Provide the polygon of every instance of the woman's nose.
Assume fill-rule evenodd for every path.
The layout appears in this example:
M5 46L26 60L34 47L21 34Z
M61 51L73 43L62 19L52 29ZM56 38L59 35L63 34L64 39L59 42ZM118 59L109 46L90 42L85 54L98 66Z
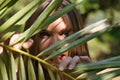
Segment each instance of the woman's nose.
M59 42L59 41L64 39L65 38L59 35L55 35L53 38L53 44L54 44L58 42Z

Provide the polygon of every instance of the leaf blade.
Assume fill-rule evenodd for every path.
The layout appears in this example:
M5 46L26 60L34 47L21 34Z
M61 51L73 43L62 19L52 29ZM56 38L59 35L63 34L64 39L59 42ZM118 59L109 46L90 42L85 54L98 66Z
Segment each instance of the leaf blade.
M26 80L26 76L24 64L22 56L20 54L19 59L19 63L18 61L19 65L18 63L18 68L19 80Z
M33 66L31 59L29 57L28 62L28 79L31 80L36 80L35 72Z

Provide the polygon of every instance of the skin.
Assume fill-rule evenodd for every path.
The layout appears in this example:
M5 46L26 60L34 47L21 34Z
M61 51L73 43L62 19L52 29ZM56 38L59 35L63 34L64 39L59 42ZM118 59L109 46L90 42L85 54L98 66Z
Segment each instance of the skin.
M59 41L64 39L65 38L70 34L74 32L72 32L72 27L70 25L66 24L63 18L61 17L59 18L48 26L46 29L42 30L39 34L39 45L43 45L41 46L39 46L39 52L40 52L51 46ZM69 51L66 52L54 59L49 60L48 62L56 66L56 63L57 62L57 65L62 72L65 68L73 69L78 62L80 61L85 62L89 62L90 60L88 56L76 56L72 57L68 56ZM25 49L29 49L34 43L33 39L30 39L24 43L22 47ZM11 38L10 40L10 44L17 38L19 37L19 34L14 34ZM12 45L12 46L18 49L20 49L20 47L21 43L16 43L18 44ZM53 61L57 61L56 62L55 62Z
M68 36L66 35L70 32L68 32L71 28L71 27L66 25L62 18L57 19L55 22L54 22L49 25L46 29L40 32L40 36L41 40L39 44L43 46L40 47L40 51L42 51L47 48L61 40L62 40Z
M71 26L67 25L64 21L62 17L58 19L52 23L44 30L40 32L40 36L41 40L39 44L39 45L43 45L39 47L39 50L42 51L47 48L51 46L61 40L62 40L67 37L70 32L71 34L71 28L72 30ZM49 62L54 65L56 64L56 61L59 65L60 63L59 68L60 70L64 70L65 66L66 68L67 66L70 62L72 59L71 57L68 57L68 53L70 52L66 51L68 52L62 53L64 54L57 57L57 62L55 59L51 59ZM74 66L70 67L72 70L73 67ZM79 61L77 60L75 63L76 63ZM55 64L53 63L55 60Z
M83 26L80 25L81 23L80 19L82 18L77 14L76 10L75 10L61 17L54 22L50 24L47 28L42 31L34 36L23 44L22 47L25 49L29 50L29 52L33 55L37 55L37 53L38 53L53 45L59 41L62 40L68 36L81 29ZM77 56L75 55L87 53L86 47L84 50L84 47L78 47L80 48L75 48L75 50L71 51L67 51L61 55L60 55L56 58L52 59L48 61L49 63L56 66L62 71L67 68L72 69L74 68L76 64L80 61L80 62L83 61L88 62L90 60L88 56ZM29 28L33 23L36 19L42 12L46 6L44 6L50 2L46 2L49 1L50 0L47 0L45 1L46 3L40 6L36 12L30 17L26 23L25 30ZM10 45L18 49L21 49L21 43L18 43L14 45L11 45L11 43L16 39L14 38L19 38L19 34L15 34L11 37L10 41ZM69 0L63 0L63 2L61 6L59 7L61 8L56 9L55 12L62 8L68 4L69 4ZM53 53L49 53L51 54L44 56L46 57ZM54 12L53 10L53 13L50 14L53 14ZM65 46L68 45L67 43ZM80 50L77 49L81 48L80 49ZM85 49L85 53L84 51ZM44 58L43 56L42 58ZM35 66L36 68L36 65Z

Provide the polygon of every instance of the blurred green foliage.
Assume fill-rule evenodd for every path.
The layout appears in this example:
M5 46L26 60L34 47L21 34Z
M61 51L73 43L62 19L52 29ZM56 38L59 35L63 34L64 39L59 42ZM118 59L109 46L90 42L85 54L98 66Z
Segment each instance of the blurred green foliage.
M81 14L84 14L89 12L91 10L100 8L99 7L99 0L84 0L81 5L79 5L76 7L80 10ZM71 0L74 2L76 0Z
M120 34L120 26L116 26L114 29L109 32L96 38L97 39L94 39L88 42L89 46L89 49L91 57L95 60L99 60L110 57L119 55L120 53L120 48L119 50L120 46L120 36L119 38ZM89 16L87 16L86 21L86 23L87 25L98 21L109 16L112 16L112 19L109 24L112 23L120 22L119 21L120 19L119 12L118 12L114 10L113 12L113 16L107 12L109 12L109 10L107 11L98 10L90 13L89 12ZM98 26L101 27L103 26Z
M91 24L95 22L97 22L102 19L107 17L111 17L111 21L109 23L110 25L119 21L120 20L119 13L119 7L120 1L118 0L113 1L113 0L83 0L82 4L77 6L77 7L80 11L83 18L83 21L85 25ZM99 36L96 38L88 42L89 52L90 50L90 55L93 60L99 60L110 57L119 55L120 51L120 36L119 38L120 32L120 26L117 26L114 28L109 32L103 35ZM11 7L12 9L11 8L9 12L6 16L6 13L2 19L1 20L1 16L0 15L0 20L1 24L11 17L12 16L18 11L21 9L31 1L33 0L26 0L28 1L22 0L20 0L16 3L16 1L14 0L15 1L15 2L11 4L17 3L16 4L14 7ZM87 70L86 69L95 67L95 70L99 68L96 67L98 67L100 67L99 62L100 63L106 62L107 61L97 62L98 65L94 66L94 65L91 67L91 66L89 63L88 66L88 68L86 66L85 68L83 63L83 66L80 63L79 67L80 66L82 66L82 68L80 67L80 71L83 67L83 69L83 70ZM106 63L106 66L107 64L109 68L109 64L113 66L114 68L114 65L112 64L116 63L118 67L119 66L118 62L119 61L111 63L108 59L108 64ZM31 55L28 56L31 57L46 64L45 62L41 61L40 59L35 57ZM13 63L14 60L13 59L11 55L11 60L13 61L7 60L11 62L10 64ZM13 68L12 68L14 71L12 72L16 73L15 72L14 66L16 64L13 64ZM55 67L49 64L46 65L48 65L53 68ZM32 68L31 61L29 63L31 68ZM15 28L12 28L14 29L11 29L13 32ZM7 5L5 6L9 6L11 5ZM102 66L101 67L102 68L105 66ZM12 2L13 0L9 1ZM55 70L57 71L56 67ZM54 56L55 55L51 56L54 57ZM66 75L65 72L64 75ZM74 1L76 0L71 0ZM13 18L12 21L13 23ZM18 26L20 25L15 25ZM48 56L47 58L49 59ZM1 63L3 64L2 61ZM96 63L92 63L95 64L96 64ZM105 63L103 64L104 65L105 65ZM33 69L28 69L31 70ZM11 71L10 74L11 76ZM79 71L77 71L79 72L81 72ZM13 80L12 78L11 80ZM96 80L98 80L97 78ZM19 50L18 51L19 53ZM25 53L24 54L25 56Z
M84 24L87 25L91 24L105 18L109 17L111 18L111 22L110 20L109 24L115 23L120 21L120 15L119 17L120 11L120 0L83 0L82 4L77 6L77 7L80 11L80 12L82 15ZM120 26L115 28L109 32L94 39L88 42L88 45L91 58L96 61L97 60L101 60L109 57L116 56L120 54ZM70 0L73 2L76 0Z
M120 14L120 0L83 0L82 4L77 6L77 7L80 11L81 14L83 18L83 21L85 25L90 24L91 24L100 20L107 17L111 17L112 18L111 23L114 23L119 21L120 19L119 12ZM99 37L88 42L88 44L90 52L91 57L95 59L96 60L100 60L104 58L109 57L112 53L112 57L114 54L114 56L119 55L120 51L120 36L119 38L120 34L120 28L118 27L116 28L115 28L111 31L101 36L99 36ZM0 24L8 19L8 17L12 16L15 13L19 10L21 9L30 2L33 0L19 0L14 7L13 6L11 11L9 11L9 15L3 15L5 16L4 19L0 19ZM88 18L92 15L92 18L88 19ZM73 2L76 0L70 0ZM100 15L95 15L97 13ZM103 55L105 56L100 56ZM91 14L92 13L94 14Z

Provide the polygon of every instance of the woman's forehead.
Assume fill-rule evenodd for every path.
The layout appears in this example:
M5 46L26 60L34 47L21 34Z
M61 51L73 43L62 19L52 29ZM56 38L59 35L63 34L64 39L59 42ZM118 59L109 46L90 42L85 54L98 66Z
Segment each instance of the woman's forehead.
M46 29L48 31L54 31L55 30L59 32L59 30L71 28L67 25L69 24L67 22L66 24L62 17L59 18L48 26Z

